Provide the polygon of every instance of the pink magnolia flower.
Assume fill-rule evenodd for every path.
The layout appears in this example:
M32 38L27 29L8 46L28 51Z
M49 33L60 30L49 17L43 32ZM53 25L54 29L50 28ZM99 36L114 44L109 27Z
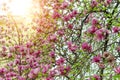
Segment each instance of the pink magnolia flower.
M68 24L68 28L71 29L73 29L73 25L72 24Z
M104 63L100 62L101 63L97 63L98 67L101 68L105 68L105 67Z
M34 45L33 44L32 42L27 42L26 45L27 48L29 48Z
M15 45L14 47L15 49L19 49L21 47L19 45Z
M10 62L6 64L8 65L6 66L13 67L14 63L13 65L13 62Z
M28 75L29 78L35 78L38 74L40 70L40 68L34 68L36 69L32 69Z
M38 62L34 62L32 65L34 68L39 66L39 63Z
M112 29L114 33L116 33L120 31L120 28L118 27L113 27Z
M39 50L36 51L32 54L36 57L38 57L42 52Z
M77 10L73 10L71 14L73 15L74 18L78 13Z
M75 0L70 0L70 2L73 2Z
M101 58L100 54L98 54L98 55L93 57L92 62L97 62L95 63L100 62Z
M12 57L12 53L8 53L7 55L9 59L10 58Z
M37 29L36 29L38 33L43 32L43 30L42 29L38 27Z
M73 52L77 50L78 46L77 45L73 45L70 47L67 48L71 49L69 50Z
M20 64L20 59L15 59L14 63L17 65L18 64Z
M68 15L65 15L63 18L63 20L67 22L68 21L72 18Z
M62 57L60 57L56 62L57 65L62 65L65 61L66 60Z
M4 80L12 80L12 78L7 78Z
M93 20L92 18L92 25L94 25L98 24L98 20L94 18Z
M33 74L38 74L40 70L40 68L37 68L33 69Z
M98 4L96 0L92 0L91 5L92 7L96 7Z
M64 9L68 7L69 6L68 2L66 2L64 1L61 5L61 9Z
M4 76L8 78L12 77L16 77L18 75L14 72L9 72Z
M68 72L72 69L71 68L70 66L66 66L65 70Z
M97 74L93 75L93 76L95 79L96 80L101 80L99 75L95 75Z
M120 66L119 66L115 68L114 71L116 74L120 74Z
M59 34L57 35L63 36L64 34L64 29L59 29L57 33Z
M94 34L97 30L98 28L94 26L93 26L89 28L88 28L87 32L91 34Z
M71 70L70 66L60 66L59 69L61 75L67 75L67 73Z
M92 50L92 46L87 43L88 42L83 42L82 45L81 45L83 50L86 51L91 52Z
M26 80L24 77L20 76L19 75L18 80Z
M107 4L111 4L112 0L107 0L107 2L106 0Z
M98 40L103 40L104 39L104 35L103 30L97 30L95 33L97 41Z
M18 71L20 71L24 70L24 66L20 65L18 65Z
M96 39L99 41L104 39L106 34L109 34L108 30L104 29L100 29L96 31L95 34Z
M26 69L30 68L30 65L28 64L24 66L24 69Z
M77 10L73 10L72 12L68 14L68 16L69 20L76 16L78 14Z
M34 74L30 72L28 75L28 76L30 79L35 78L35 75Z
M68 49L73 52L77 50L78 46L74 44L70 41L68 43L67 41Z
M7 69L5 68L0 68L0 74L3 74L7 72Z
M56 71L55 70L51 70L49 73L50 78L51 77L54 77L56 73Z
M54 19L60 18L60 14L56 11L54 11L53 14L52 18L53 16L53 20Z
M15 48L13 47L9 47L9 51L11 52L14 52L15 50Z
M50 57L54 58L55 56L55 52L53 51L51 51L49 55L50 55Z
M50 65L45 65L41 68L43 68L42 71L43 74L47 73L48 69L49 71Z
M57 36L54 34L50 36L49 36L48 40L51 41L55 42L57 40Z
M5 51L8 49L4 46L2 46L2 50Z
M69 13L68 16L71 20L75 15L73 13Z
M70 41L67 42L68 47L71 47L72 46L72 42Z
M53 78L49 77L48 77L44 80L55 80Z
M24 52L25 50L24 46L20 46L19 50L20 49L19 51L21 52Z

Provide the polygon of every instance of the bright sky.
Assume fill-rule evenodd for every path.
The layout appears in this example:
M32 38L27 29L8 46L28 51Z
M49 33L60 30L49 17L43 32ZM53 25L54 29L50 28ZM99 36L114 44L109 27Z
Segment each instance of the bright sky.
M0 0L0 15L5 15L4 11L2 11L2 5L3 3L7 3L10 8L9 11L14 15L25 15L29 13L30 8L32 4L32 0ZM11 2L10 3L10 1L11 1Z

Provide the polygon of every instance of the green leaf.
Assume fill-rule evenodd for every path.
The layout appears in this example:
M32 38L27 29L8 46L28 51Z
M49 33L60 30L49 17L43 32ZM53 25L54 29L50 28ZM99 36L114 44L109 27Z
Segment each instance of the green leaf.
M113 76L113 80L117 80L120 79L120 74Z

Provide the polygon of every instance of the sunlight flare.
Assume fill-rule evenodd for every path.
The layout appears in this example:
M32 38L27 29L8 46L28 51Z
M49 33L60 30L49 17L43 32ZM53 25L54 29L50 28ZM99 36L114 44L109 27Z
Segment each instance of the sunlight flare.
M10 6L10 10L13 15L25 15L29 14L29 12L31 5L31 0L13 0L9 6Z
M32 0L0 0L0 14L2 15L6 15L6 13L11 13L12 15L23 16L24 14L24 16L29 14L30 12L30 10L32 6ZM8 10L5 10L6 9ZM6 11L8 12L5 12Z

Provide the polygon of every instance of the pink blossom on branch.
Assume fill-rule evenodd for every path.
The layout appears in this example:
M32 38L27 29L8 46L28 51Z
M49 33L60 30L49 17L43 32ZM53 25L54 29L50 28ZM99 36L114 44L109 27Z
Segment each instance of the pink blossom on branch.
M63 57L60 57L57 61L56 59L56 64L59 65L60 65L64 64L65 60Z
M92 76L96 79L94 80L101 80L99 75L96 74Z
M57 33L59 36L63 36L65 34L64 29L59 29L57 32Z
M106 34L109 34L108 30L104 29L100 28L102 29L97 30L95 33L95 39L97 39L99 41L103 40L105 38Z
M92 50L92 46L87 43L88 42L83 42L81 46L84 51L91 52Z
M50 72L49 70L49 75L50 77L54 77L57 73L57 71L55 70L51 70Z
M71 20L74 16L75 18L78 13L78 11L77 10L73 10L72 12L67 15L65 15L63 16L63 20L67 22L67 21Z
M94 34L97 30L98 28L94 26L93 26L89 28L88 28L87 32L91 34Z
M98 63L98 61L99 63L101 59L101 55L99 53L98 55L93 57L92 62Z
M73 10L71 14L73 15L74 18L78 13L78 11L77 10Z
M7 72L7 69L5 68L0 68L0 74L3 74Z
M6 46L2 46L2 50L5 51L7 50Z
M92 25L95 25L99 23L97 19L93 18L95 19L92 19Z
M33 43L31 42L27 42L26 45L27 48L29 48L33 46Z
M53 14L52 18L53 16L53 20L54 19L60 18L60 14L56 11L54 11Z
M97 0L92 0L91 2L91 6L94 7L96 7L98 4Z
M69 6L68 2L66 2L64 1L61 5L61 9L64 9L68 7Z
M55 80L53 78L49 77L48 77L44 80Z
M20 76L18 76L18 80L26 80L24 77Z
M111 4L112 0L107 0L106 2L107 4Z
M100 62L96 64L99 66L97 67L104 69L102 68L106 68L105 67L104 63Z
M65 15L63 18L63 20L67 22L68 21L72 18L68 15Z
M40 68L34 68L36 69L32 69L28 75L29 78L33 78L34 79L38 74L40 70Z
M12 52L16 51L15 50L15 49L12 45L10 48L9 46L9 51Z
M72 24L68 24L67 28L68 26L68 29L73 29L73 25Z
M53 51L51 51L49 55L50 55L50 57L54 58L55 56L55 52Z
M74 44L70 41L68 43L67 41L68 49L73 52L77 50L78 48L78 46Z
M120 30L120 28L115 26L115 27L112 28L112 29L114 33L118 33Z
M58 70L59 70L61 75L67 75L68 73L71 69L71 67L69 66L63 66L63 65L59 67Z
M49 41L55 42L57 39L57 35L53 34L54 35L50 35L48 38Z
M114 71L116 74L120 74L120 66L119 66L115 68L114 67Z
M72 42L70 41L67 42L68 47L71 47L72 46Z
M74 52L75 51L77 50L78 46L76 45L71 45L73 46L69 47L70 51Z
M73 10L72 12L68 14L68 16L71 20L73 17L77 17L75 16L79 13L78 12L77 10Z

